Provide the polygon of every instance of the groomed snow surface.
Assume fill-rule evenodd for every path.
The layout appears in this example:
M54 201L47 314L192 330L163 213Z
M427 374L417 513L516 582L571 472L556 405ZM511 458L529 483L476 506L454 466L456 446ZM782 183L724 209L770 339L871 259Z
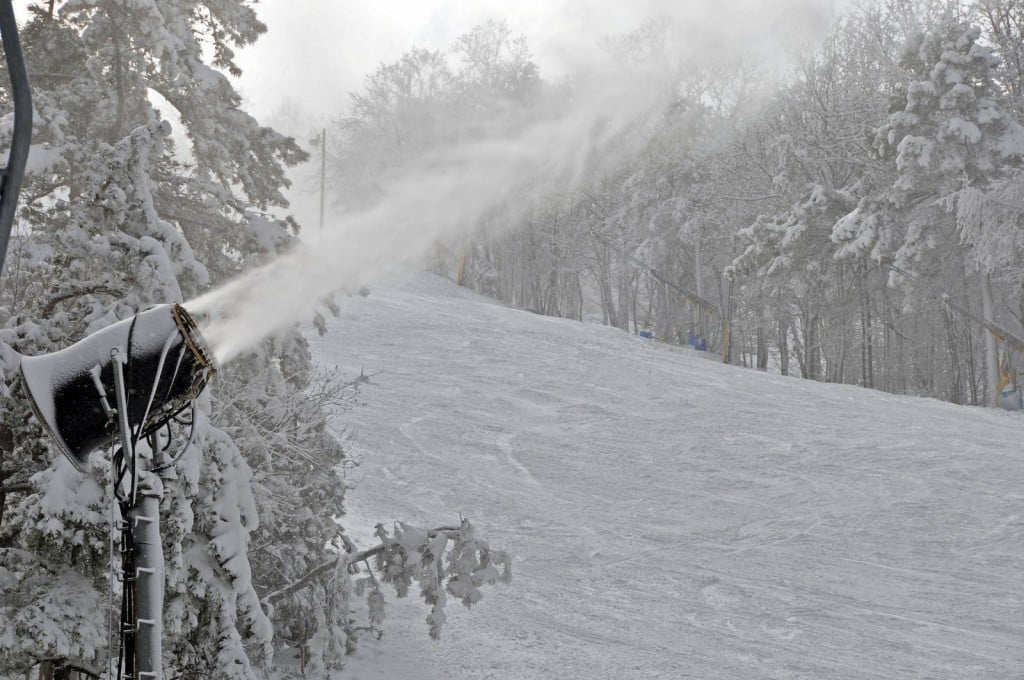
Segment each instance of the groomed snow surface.
M427 638L423 602L390 598L384 638L365 641L342 676L359 680L713 678L1024 678L1024 416L771 375L718 363L706 354L647 341L614 329L514 311L427 274L351 299L325 338L311 338L320 362L373 375L357 408L338 417L356 432L351 451L361 463L350 475L345 526L366 537L376 522L400 520L423 526L453 524L463 514L492 545L514 553L514 583L488 588L482 601L468 611L453 601L441 642Z

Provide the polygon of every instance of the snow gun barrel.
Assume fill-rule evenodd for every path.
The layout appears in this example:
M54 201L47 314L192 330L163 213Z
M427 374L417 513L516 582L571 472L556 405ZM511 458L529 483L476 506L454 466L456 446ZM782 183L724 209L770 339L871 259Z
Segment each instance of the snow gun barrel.
M216 369L213 357L192 318L180 304L168 304L153 307L94 333L65 349L50 354L21 358L22 380L34 413L53 440L77 468L88 469L88 455L111 442L119 433L116 405L115 361L122 363L127 400L127 418L132 437L137 440L154 432L185 408L199 395Z

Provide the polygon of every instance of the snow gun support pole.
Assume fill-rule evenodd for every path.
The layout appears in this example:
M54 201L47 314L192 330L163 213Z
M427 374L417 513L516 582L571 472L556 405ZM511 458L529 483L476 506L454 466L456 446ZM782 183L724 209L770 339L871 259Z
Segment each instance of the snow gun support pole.
M191 443L191 437L169 463L157 437L166 426L168 447L171 439L171 425L181 412L190 408L216 370L211 354L191 316L178 304L156 306L93 333L69 347L47 355L21 357L21 380L35 416L58 449L80 470L89 470L89 455L118 439L121 447L114 453L111 466L113 492L121 511L121 551L123 580L120 633L121 650L117 677L124 680L162 680L161 641L164 567L159 528L159 502L163 491L158 471L169 468ZM141 469L147 457L150 469Z
M123 586L122 615L120 628L125 677L129 680L162 680L161 654L164 565L159 525L159 505L162 494L162 486L158 477L149 471L141 475L136 465L135 452L128 453L126 449L134 446L129 422L125 367L118 348L111 352L114 375L118 425L122 443L122 461L128 492L120 501L122 520L122 556Z
M32 111L31 92L11 0L0 0L0 33L10 80L14 111L13 134L8 160L0 175L0 273L2 271L14 219L18 196L23 180L31 140L32 124Z

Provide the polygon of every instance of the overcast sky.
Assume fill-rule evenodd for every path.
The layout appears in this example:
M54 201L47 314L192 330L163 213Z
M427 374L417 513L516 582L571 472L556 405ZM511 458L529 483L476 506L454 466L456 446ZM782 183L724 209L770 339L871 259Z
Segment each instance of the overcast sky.
M247 101L249 111L261 119L277 118L287 102L296 105L315 120L336 116L344 110L349 90L358 89L365 75L382 63L394 61L412 46L447 50L457 37L487 19L506 19L515 33L525 35L543 76L550 79L571 70L575 63L586 63L600 38L633 29L650 16L670 16L695 43L700 42L706 51L748 49L783 60L801 46L821 38L843 0L263 0L256 6L269 32L239 55L244 74L239 85Z
M524 35L544 79L553 79L592 61L601 38L635 29L647 18L662 17L672 21L683 43L707 56L752 52L778 65L789 62L796 53L822 40L836 14L851 0L261 0L255 7L269 30L256 44L238 53L243 75L237 86L245 98L245 106L258 120L296 138L305 146L321 125L347 112L348 93L361 87L364 77L382 63L393 62L413 46L447 51L457 38L488 19L507 20L514 33ZM290 172L294 183L288 193L292 213L307 227L317 224L319 209L319 165L315 158Z

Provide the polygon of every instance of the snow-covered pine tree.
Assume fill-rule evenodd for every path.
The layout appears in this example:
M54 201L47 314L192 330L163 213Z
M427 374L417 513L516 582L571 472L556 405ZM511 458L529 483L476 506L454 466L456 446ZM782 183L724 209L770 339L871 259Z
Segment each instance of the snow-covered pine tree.
M284 167L305 157L293 141L261 126L239 108L240 99L221 71L236 72L231 49L252 41L264 30L248 3L240 0L141 2L135 0L67 1L36 4L23 34L30 70L35 74L36 131L17 244L10 254L0 302L6 321L0 334L0 387L7 398L0 405L0 679L39 669L43 678L74 668L99 670L116 657L113 630L117 586L111 571L108 457L94 454L94 473L82 475L54 451L30 417L16 374L18 355L52 352L151 303L182 301L289 247L296 225L267 216L266 210L283 205ZM166 672L180 678L254 678L278 646L302 646L314 671L340 666L359 633L348 602L358 590L369 600L372 629L383 619L381 588L365 588L358 583L419 583L432 612L431 633L441 630L446 592L471 603L480 599L479 585L508 578L508 558L475 537L469 523L437 533L396 529L396 539L381 530L381 544L359 552L335 521L343 512L342 450L327 425L326 409L348 398L351 388L312 370L308 347L296 331L266 341L234 362L202 399L181 448L158 461L165 493L162 504L166 581L164 660Z
M54 453L28 418L15 376L17 359L10 347L27 354L50 352L152 303L182 300L236 273L253 260L286 248L294 229L261 213L283 203L284 167L304 157L294 142L262 127L239 108L240 98L221 71L236 72L232 50L255 39L264 30L248 3L234 0L148 2L72 1L37 4L23 34L37 110L33 158L25 192L20 243L12 251L4 286L5 329L3 353L4 399L0 488L0 675L23 672L38 663L104 666L110 653L109 513L103 459L92 476L81 475ZM341 512L342 487L334 466L341 459L338 444L324 432L323 402L303 395L310 380L309 354L296 334L266 344L232 368L232 390L247 379L274 385L274 403L301 403L302 417L275 421L273 436L251 436L254 423L267 420L268 389L238 390L200 406L191 444L165 473L164 526L168 570L166 662L182 677L251 678L253 651L270 651L271 626L257 595L288 579L274 560L259 560L254 574L246 553L254 537L290 556L290 566L299 574L340 531L331 516ZM298 532L270 507L318 509ZM174 148L167 118L183 133L184 148ZM278 607L280 629L293 625L287 607ZM316 464L292 462L315 450ZM250 467L240 451L253 451L261 445ZM272 520L258 529L258 511Z
M1024 129L1015 118L1012 106L1004 105L999 72L1000 61L991 48L980 42L981 28L947 15L932 29L917 36L908 44L902 61L911 78L889 119L878 131L875 143L883 155L895 161L896 181L887 196L889 202L905 219L887 225L906 224L900 235L891 239L897 247L893 256L893 270L899 275L908 271L917 280L911 288L921 292L923 282L937 281L940 292L961 287L955 282L964 276L965 252L955 259L943 255L960 248L962 239L974 240L970 212L961 208L958 220L950 215L961 201L975 202L1022 164L1024 157ZM998 373L995 340L985 332L988 402L994 406ZM980 285L985 316L991 319L994 312L988 269L982 269Z
M929 252L945 239L942 225L951 226L951 220L942 217L950 201L964 188L984 189L1019 164L1024 154L1024 132L1008 107L1002 105L998 71L999 58L979 40L981 29L947 15L936 27L915 37L906 47L902 62L910 76L887 121L876 133L876 146L882 154L894 160L897 176L887 200L907 216L905 232L887 240L895 246L894 263L897 270L913 272L926 260Z

